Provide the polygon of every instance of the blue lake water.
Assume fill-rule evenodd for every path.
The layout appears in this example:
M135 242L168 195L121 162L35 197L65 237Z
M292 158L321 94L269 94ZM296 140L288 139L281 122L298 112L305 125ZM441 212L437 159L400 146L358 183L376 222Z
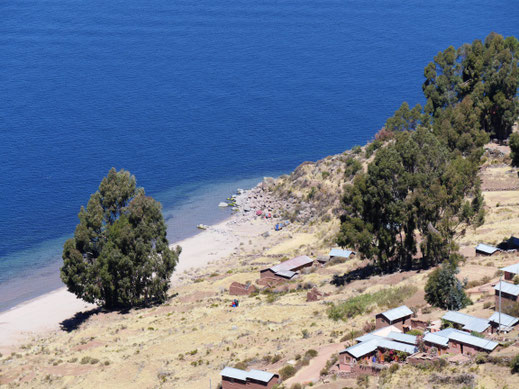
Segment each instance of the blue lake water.
M163 202L172 242L195 232L195 224L215 222L227 214L214 206L238 186L250 186L262 176L288 172L305 160L314 160L368 141L402 102L423 102L421 91L424 67L440 49L485 37L490 31L519 36L519 14L515 1L503 1L491 6L488 1L389 1L289 0L153 1L6 0L0 3L0 300L0 310L59 286L57 271L62 243L77 224L77 213L112 165L130 170L147 192Z

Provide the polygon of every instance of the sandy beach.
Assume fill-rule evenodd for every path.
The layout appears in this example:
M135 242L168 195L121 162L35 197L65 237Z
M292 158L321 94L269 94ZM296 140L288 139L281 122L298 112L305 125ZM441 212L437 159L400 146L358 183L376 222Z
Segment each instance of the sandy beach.
M62 322L73 317L76 313L88 311L96 308L94 304L89 304L77 298L64 287L18 305L7 311L0 314L0 352L8 352L32 336L48 334L53 331L60 331ZM241 213L234 214L225 220L196 235L171 244L172 247L179 245L183 248L178 263L172 278L172 288L193 276L196 270L225 258L238 251L241 242L271 229L271 224L262 219L254 219L252 215ZM238 198L242 205L246 202L246 192Z

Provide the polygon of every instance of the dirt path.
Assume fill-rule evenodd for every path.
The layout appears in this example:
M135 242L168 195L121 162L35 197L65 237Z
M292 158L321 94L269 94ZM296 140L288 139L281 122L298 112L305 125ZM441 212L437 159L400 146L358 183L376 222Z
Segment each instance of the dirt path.
M296 374L296 375L290 378L285 382L285 386L290 387L292 384L297 383L306 384L312 382L317 382L320 377L320 371L325 367L326 363L331 357L335 353L337 353L345 348L342 344L329 344L317 350L319 354L309 362L311 363L307 366L303 366Z

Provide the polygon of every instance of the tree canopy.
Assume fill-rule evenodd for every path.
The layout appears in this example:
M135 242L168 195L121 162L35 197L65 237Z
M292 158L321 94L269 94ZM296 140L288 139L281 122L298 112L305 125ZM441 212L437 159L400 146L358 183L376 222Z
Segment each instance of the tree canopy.
M462 283L455 277L458 272L456 265L452 262L446 262L441 266L434 270L429 276L425 288L425 300L432 305L447 310L458 310L463 308L472 303L471 302L464 292Z
M176 266L181 249L170 250L166 235L166 225L162 216L160 203L145 194L144 189L137 188L135 177L125 170L116 171L113 167L100 183L98 191L91 195L86 208L82 207L79 213L79 223L76 227L74 237L65 242L62 256L64 261L61 271L61 278L70 292L82 299L111 309L128 307L155 302L163 302L166 298L170 283L170 278Z
M343 201L343 211L341 228L336 241L342 246L354 247L366 258L375 259L380 268L387 270L398 268L410 268L417 265L425 267L441 262L450 252L453 247L453 239L460 225L473 223L481 216L482 208L477 175L477 165L459 155L454 155L434 134L430 129L421 126L415 131L398 133L393 141L378 150L374 160L369 164L367 172L357 175L352 184L346 186ZM418 246L418 234L421 238L420 246L422 255L419 263L415 262ZM467 195L471 197L472 201L466 200Z
M513 125L519 114L519 103L517 95L519 84L519 41L514 37L503 38L500 34L490 33L484 41L476 40L471 44L465 44L457 49L451 46L436 55L433 61L428 64L424 71L425 81L422 88L427 101L425 112L436 118L440 117L449 107L453 107L469 96L476 109L481 129L500 140L504 140L510 135Z
M502 140L508 137L519 114L519 103L517 93L519 85L519 43L515 37L504 38L492 32L483 42L476 40L457 49L452 46L437 54L425 68L423 90L427 103L423 109L419 104L411 109L406 101L387 121L382 134L366 150L366 158L377 149L376 157L368 166L367 172L357 172L352 184L345 185L341 228L336 240L339 245L353 247L365 258L373 260L382 271L400 268L427 267L442 262L458 249L453 238L458 234L463 234L467 226L482 224L484 217L483 204L478 173L484 146L492 136ZM513 135L510 139L513 163L519 165L519 136Z

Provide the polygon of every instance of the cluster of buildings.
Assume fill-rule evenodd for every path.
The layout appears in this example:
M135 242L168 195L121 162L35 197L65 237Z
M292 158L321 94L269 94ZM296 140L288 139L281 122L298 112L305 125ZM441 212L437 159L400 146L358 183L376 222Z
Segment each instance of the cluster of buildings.
M508 332L519 323L519 319L501 312L509 304L517 304L519 295L519 286L512 282L519 273L519 263L502 268L504 278L494 286L496 301L496 311L487 319L453 311L446 312L440 320L430 323L413 317L413 311L404 305L375 315L375 330L356 338L355 344L339 352L338 368L341 373L375 374L389 362L415 359L420 360L419 355L425 353L436 356L447 354L455 354L469 356L479 353L490 353L498 347L500 343L488 338L497 332ZM227 367L222 372L222 389L234 389L245 388L249 389L270 388L279 382L279 375L257 370L248 371ZM271 286L297 277L302 269L313 266L316 262L307 256L299 256L260 271L259 285ZM327 257L316 260L323 265L335 258L346 259L356 253L346 250L332 249ZM491 255L501 250L484 244L479 244L476 248L477 253ZM408 333L417 329L421 332Z
M442 318L444 330L434 326L428 326L424 334L418 336L405 333L417 328L412 324L424 322L412 318L413 312L406 306L399 307L376 315L376 329L372 332L359 337L355 339L356 344L349 347L339 353L339 370L345 372L354 372L365 369L366 365L376 368L387 362L396 361L412 356L420 352L432 352L436 355L453 354L474 355L478 353L490 353L498 347L498 342L484 337L498 331L508 331L519 323L519 319L499 312L494 312L488 320L454 311L447 311Z

